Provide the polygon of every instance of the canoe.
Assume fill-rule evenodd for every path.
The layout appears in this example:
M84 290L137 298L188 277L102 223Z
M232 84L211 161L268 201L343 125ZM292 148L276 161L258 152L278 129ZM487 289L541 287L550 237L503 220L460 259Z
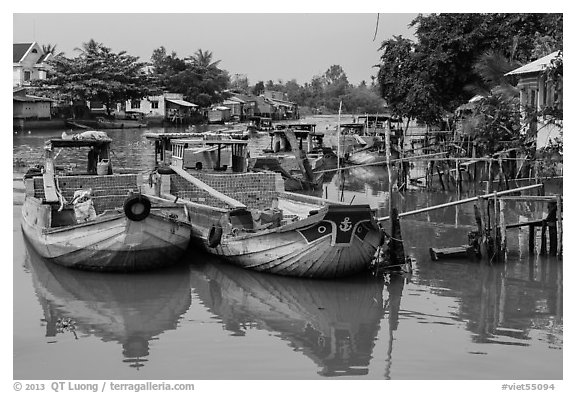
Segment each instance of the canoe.
M110 140L68 140L54 139L49 141L43 173L32 173L24 179L26 192L22 210L21 225L25 236L32 246L42 257L63 266L100 271L135 271L167 266L180 260L189 244L191 229L185 207L157 198L152 199L139 193L139 174L108 174L113 171L110 163L106 158L96 164L99 173L68 174L56 171L52 156L52 147L92 147L89 154L107 155Z

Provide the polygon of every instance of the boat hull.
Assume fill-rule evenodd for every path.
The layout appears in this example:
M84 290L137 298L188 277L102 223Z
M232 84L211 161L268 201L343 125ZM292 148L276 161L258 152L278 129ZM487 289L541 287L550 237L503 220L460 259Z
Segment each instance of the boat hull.
M355 207L333 205L328 207L323 214L275 229L232 236L224 235L217 246L210 248L209 227L200 226L193 230L191 243L209 253L216 255L233 264L252 270L287 276L315 278L333 278L353 275L368 270L373 260L377 249L381 243L381 233L379 227L372 219L371 212L368 206ZM203 220L192 220L197 224ZM208 216L204 222L208 222Z
M120 212L85 223L54 228L50 228L46 225L49 206L40 204L32 198L27 198L23 204L22 229L28 241L40 256L57 264L69 267L88 270L126 272L152 269L172 265L181 259L189 244L190 236L190 226L184 221L184 217L177 219L167 217L167 210L153 208L148 216L140 221L132 221L124 213Z

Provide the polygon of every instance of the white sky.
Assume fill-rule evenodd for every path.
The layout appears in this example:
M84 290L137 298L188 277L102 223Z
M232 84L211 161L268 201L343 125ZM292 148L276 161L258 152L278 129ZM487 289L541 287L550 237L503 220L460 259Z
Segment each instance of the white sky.
M69 57L75 57L78 53L73 49L92 39L118 51L123 50L148 62L154 49L164 46L168 52L175 51L180 58L191 55L198 49L211 51L215 60L221 60L220 66L232 74L245 74L252 85L259 81L296 79L300 85L310 81L314 75L321 75L333 64L341 65L351 83L357 84L363 80L370 81L371 75L376 75L376 69L371 67L379 62L378 48L383 41L396 35L414 38L407 25L418 15L414 13L380 14L377 35L374 41L378 12L358 14L348 13L332 14L294 13L290 14L274 13L190 13L100 14L92 13L74 14L60 13L42 14L18 13L13 16L13 43L36 41L40 44L54 44Z

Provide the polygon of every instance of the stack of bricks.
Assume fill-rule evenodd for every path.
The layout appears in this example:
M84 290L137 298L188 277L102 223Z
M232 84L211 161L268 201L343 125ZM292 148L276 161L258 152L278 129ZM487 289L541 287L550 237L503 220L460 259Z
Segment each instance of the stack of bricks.
M197 172L194 176L216 190L244 204L249 208L254 209L262 209L269 208L272 204L272 199L278 196L277 188L279 183L277 177L281 179L280 175L272 172L250 173L220 174L208 174ZM224 203L214 197L205 191L187 182L179 176L171 175L171 193L190 200L194 202L201 203L217 207L227 207Z

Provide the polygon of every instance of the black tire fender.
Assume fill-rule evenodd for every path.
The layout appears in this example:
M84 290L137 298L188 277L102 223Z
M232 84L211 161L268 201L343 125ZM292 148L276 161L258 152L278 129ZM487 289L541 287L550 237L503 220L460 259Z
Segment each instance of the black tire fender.
M221 242L222 234L222 227L218 225L212 225L208 233L208 245L210 248L214 248L218 246Z
M125 214L130 220L135 221L141 221L145 219L150 213L151 209L151 204L150 200L146 196L140 195L134 195L127 198L124 203L124 210Z

